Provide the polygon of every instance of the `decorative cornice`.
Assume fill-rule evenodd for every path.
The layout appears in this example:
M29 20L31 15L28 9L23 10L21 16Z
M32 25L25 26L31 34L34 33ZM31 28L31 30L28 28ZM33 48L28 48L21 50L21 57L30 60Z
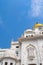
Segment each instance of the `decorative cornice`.
M35 35L37 36L29 37L23 37L19 38L19 42L26 41L32 40L43 39L43 35Z
M0 62L1 61L4 59L12 59L17 61L21 61L21 59L19 59L11 57L4 57L0 58Z
M0 59L0 60L7 59L5 58L9 59L18 60L16 58L8 57L3 57L1 58Z

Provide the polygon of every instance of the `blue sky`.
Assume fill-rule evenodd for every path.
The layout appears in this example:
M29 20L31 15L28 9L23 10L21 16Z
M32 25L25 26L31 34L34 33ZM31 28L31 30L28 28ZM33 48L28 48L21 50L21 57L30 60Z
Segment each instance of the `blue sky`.
M29 29L27 28L32 28L33 26L36 22L43 23L43 0L0 0L0 48L9 48L10 47L10 43L12 39L14 40L18 40L19 37L23 34L24 30Z

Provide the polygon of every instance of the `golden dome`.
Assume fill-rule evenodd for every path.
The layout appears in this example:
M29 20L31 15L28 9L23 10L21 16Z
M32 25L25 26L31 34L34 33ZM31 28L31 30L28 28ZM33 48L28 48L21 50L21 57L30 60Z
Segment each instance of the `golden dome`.
M41 27L43 26L43 24L38 23L34 25L34 28Z

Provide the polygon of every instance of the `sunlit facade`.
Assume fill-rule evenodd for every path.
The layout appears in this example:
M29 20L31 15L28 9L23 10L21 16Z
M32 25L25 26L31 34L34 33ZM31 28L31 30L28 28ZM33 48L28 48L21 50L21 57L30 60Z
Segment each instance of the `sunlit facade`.
M7 49L0 49L0 65L43 65L43 24L37 23L33 26L33 28L32 29L28 29L24 31L24 32L20 38L18 38L18 41L11 41L11 47Z

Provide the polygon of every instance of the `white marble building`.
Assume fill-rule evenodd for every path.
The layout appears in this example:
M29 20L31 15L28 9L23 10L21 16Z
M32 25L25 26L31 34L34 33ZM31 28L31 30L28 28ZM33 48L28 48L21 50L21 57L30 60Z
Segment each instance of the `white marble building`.
M34 29L28 29L25 31L24 32L20 38L19 37L18 41L12 41L11 43L11 47L8 49L1 49L0 47L0 65L43 65L43 24L38 23L34 25L33 28Z

